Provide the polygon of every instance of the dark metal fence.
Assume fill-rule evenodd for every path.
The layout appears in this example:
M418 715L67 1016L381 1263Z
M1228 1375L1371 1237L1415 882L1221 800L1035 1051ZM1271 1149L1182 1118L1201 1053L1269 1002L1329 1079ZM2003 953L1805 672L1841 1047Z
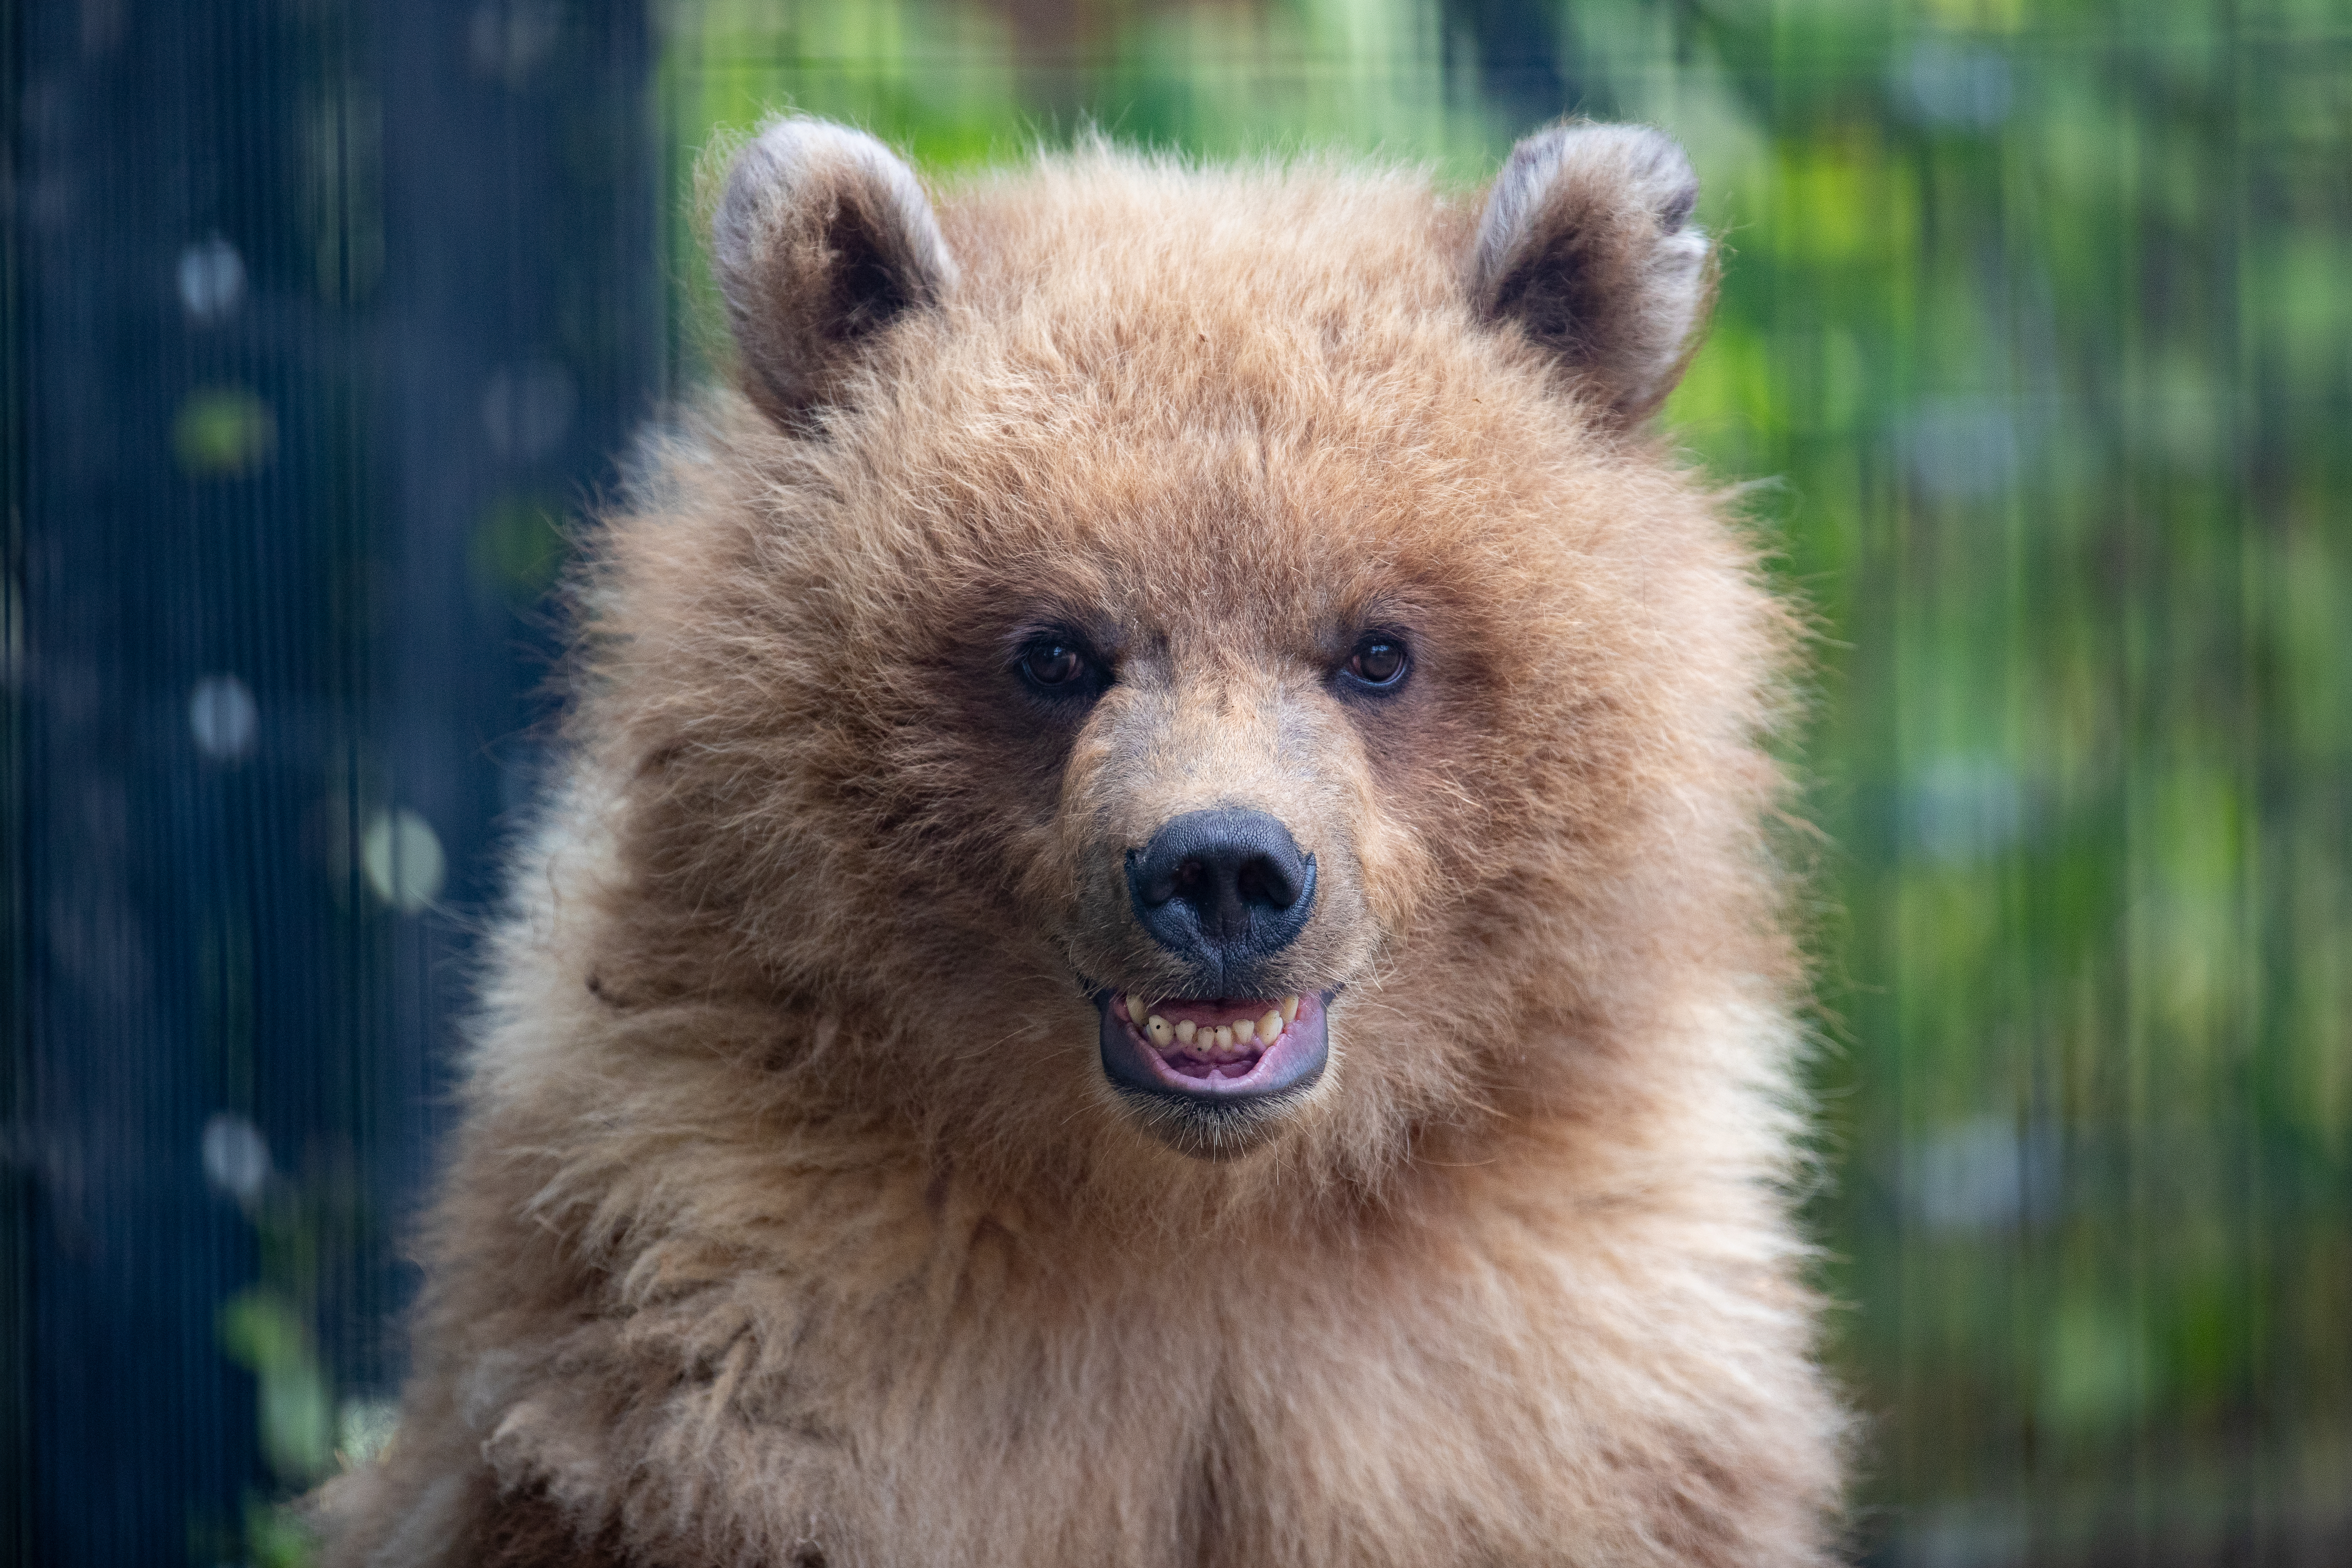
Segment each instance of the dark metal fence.
M299 1546L265 1507L378 1435L399 1355L387 1329L409 1285L395 1245L424 1175L473 915L491 894L495 824L528 791L546 633L528 617L561 559L560 524L605 479L657 385L661 325L647 22L635 5L100 1L9 9L5 69L7 1057L0 1082L5 1257L0 1474L9 1562L94 1564L287 1559Z

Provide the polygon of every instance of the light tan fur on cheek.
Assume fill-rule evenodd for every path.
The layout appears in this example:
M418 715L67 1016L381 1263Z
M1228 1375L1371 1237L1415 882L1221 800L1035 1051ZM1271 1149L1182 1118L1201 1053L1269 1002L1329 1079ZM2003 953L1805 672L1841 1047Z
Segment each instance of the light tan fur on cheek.
M1362 895L1370 919L1384 941L1393 939L1407 930L1427 901L1436 863L1417 833L1397 820L1360 741L1349 747L1340 775L1346 784L1348 818L1354 825Z

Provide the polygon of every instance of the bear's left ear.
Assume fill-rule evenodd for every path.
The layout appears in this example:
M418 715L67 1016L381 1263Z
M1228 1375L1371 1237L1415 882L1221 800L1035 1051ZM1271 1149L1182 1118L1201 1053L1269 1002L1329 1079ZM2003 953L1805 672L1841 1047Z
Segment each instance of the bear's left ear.
M806 117L784 117L772 122L735 157L711 223L715 269L742 361L744 388L770 414L788 425L797 424L812 407L833 401L857 360L880 334L911 313L938 308L954 289L957 273L928 200L911 170L875 138L838 124Z
M1490 321L1516 321L1530 339L1556 352L1608 416L1621 426L1632 426L1654 411L1679 381L1712 291L1711 247L1705 233L1689 221L1699 192L1696 177L1682 148L1669 137L1647 127L1580 122L1551 127L1517 143L1489 194L1471 263L1473 304Z

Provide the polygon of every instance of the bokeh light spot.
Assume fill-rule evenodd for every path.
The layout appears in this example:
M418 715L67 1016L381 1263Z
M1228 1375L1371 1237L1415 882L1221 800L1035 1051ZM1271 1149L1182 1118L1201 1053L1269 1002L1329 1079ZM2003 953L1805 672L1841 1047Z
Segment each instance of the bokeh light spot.
M234 674L215 674L201 679L193 689L188 710L190 727L199 750L215 760L233 761L250 753L257 733L257 706L247 685Z
M205 1124L200 1142L201 1161L208 1182L215 1189L248 1207L258 1198L272 1171L272 1159L266 1138L247 1118L233 1112L222 1111L212 1115Z
M384 903L404 914L415 914L425 908L440 893L446 874L446 860L440 841L425 820L410 809L376 812L369 821L361 837L362 869L372 890Z
M268 407L249 390L236 387L201 388L188 394L173 419L172 445L182 468L192 475L205 477L232 477L251 472L265 465L275 451L277 435L276 422Z
M183 249L176 268L177 289L184 308L192 321L208 325L224 319L236 309L246 292L247 274L240 254L227 241L216 235Z
M516 462L528 462L552 453L569 431L577 404L577 389L572 375L562 366L543 360L497 369L486 382L482 404L483 428L495 453Z

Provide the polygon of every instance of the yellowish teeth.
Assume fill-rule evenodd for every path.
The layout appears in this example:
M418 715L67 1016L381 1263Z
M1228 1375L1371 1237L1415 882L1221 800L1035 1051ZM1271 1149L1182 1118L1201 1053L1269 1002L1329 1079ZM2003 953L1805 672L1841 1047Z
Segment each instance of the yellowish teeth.
M1233 1019L1223 1024L1210 1024L1189 1019L1172 1021L1152 1011L1142 993L1123 993L1117 999L1133 1028L1155 1048L1167 1051L1181 1045L1200 1057L1227 1061L1270 1049L1297 1019L1304 998L1294 993L1269 1006L1261 1017Z

